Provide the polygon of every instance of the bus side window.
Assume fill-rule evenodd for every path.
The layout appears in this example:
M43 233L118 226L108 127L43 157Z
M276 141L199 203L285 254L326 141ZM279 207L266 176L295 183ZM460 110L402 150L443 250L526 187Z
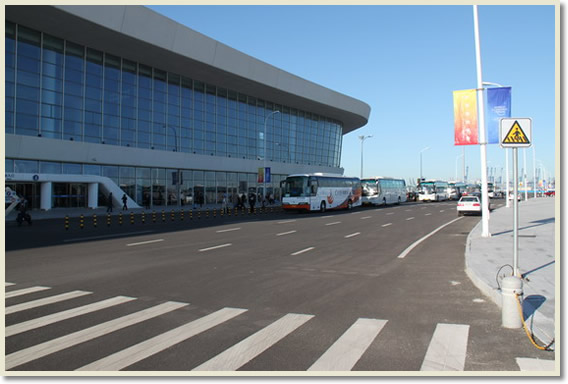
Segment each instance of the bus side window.
M317 182L316 180L312 180L310 183L310 193L312 196L316 196L317 195L317 191L318 185L317 187Z

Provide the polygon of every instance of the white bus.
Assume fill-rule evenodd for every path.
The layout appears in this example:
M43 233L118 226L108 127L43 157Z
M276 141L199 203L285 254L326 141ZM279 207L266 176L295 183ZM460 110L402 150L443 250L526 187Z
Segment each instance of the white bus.
M419 201L443 201L448 200L448 182L444 181L436 180L428 180L424 181L421 181L418 188L419 189L419 193L418 197Z
M378 205L399 204L407 200L406 189L406 182L402 179L397 179L389 177L375 177L373 178L366 178L361 180L362 188L362 204Z
M340 209L345 208L349 209L361 205L361 182L359 178L347 177L335 174L311 173L313 174L296 174L290 175L282 183L283 192L282 203L282 207L286 210L299 210L314 211L318 210L324 212L329 209Z

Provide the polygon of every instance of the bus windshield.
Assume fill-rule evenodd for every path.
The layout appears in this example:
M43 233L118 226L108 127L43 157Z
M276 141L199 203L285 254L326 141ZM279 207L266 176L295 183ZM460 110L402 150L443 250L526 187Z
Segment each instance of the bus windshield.
M294 176L292 177L287 177L285 182L284 191L284 196L289 197L302 197L307 196L308 182L307 184L308 179L307 177L299 176Z
M429 193L427 194L433 193L435 189L434 187L434 183L432 182L424 182L420 184L420 189L419 193Z
M378 190L377 183L375 180L361 180L362 187L363 191L362 192L363 196L366 196L378 194Z

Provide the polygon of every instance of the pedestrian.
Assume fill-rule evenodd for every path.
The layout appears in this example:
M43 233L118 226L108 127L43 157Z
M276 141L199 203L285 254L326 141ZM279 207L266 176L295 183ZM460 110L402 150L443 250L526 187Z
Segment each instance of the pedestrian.
M251 212L254 211L254 207L256 202L256 194L254 193L250 193L249 199L249 203Z
M109 194L107 200L107 213L112 212L113 210L113 196L112 192L110 193Z
M223 213L227 213L227 198L226 194L223 194L222 203L222 209Z
M145 193L144 196L144 201L145 209L150 209L150 197L148 193Z
M128 199L126 195L127 194L123 194L122 200L123 202L123 206L122 210L128 210L127 203Z
M30 226L32 224L31 217L27 212L28 208L28 201L24 196L21 201L19 205L19 211L16 221L17 219L18 226L20 226L21 225L23 221L27 221Z

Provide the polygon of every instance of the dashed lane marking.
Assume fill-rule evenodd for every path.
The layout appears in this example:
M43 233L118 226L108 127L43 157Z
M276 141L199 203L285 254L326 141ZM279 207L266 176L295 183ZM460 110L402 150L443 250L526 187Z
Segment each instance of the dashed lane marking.
M357 233L353 233L345 236L345 238L349 238L354 237L360 235L360 232L355 232Z
M276 234L276 236L282 236L292 234L298 232L295 230L291 230L293 231L289 231L281 233Z
M164 239L154 239L156 240L151 240L140 242L132 243L125 245L128 246L134 246L143 245L160 242L164 241Z
M241 229L242 228L238 227L236 228L232 228L221 230L217 230L216 233L223 233L228 232L237 231Z
M411 218L407 218L406 221L412 220L416 217L409 217Z
M388 224L383 224L382 227L387 227L392 225L392 223L386 223Z
M211 247L200 249L199 248L199 252L204 252L221 248L228 247L232 245L232 243L226 243L228 244L224 244Z
M28 294L42 291L50 289L49 287L39 286L35 286L37 287L32 287L18 290L5 293L5 298L10 298Z
M309 247L307 248L293 253L290 255L294 256L310 251L316 248L314 247Z
M327 226L336 225L342 223L339 221L337 222L333 222L325 224Z

